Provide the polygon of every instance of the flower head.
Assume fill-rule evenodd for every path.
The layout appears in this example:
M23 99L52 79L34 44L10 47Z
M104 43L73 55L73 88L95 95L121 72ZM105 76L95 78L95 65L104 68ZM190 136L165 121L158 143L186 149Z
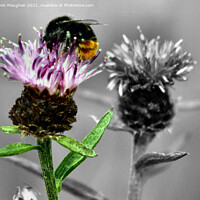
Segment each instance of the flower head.
M26 42L21 42L21 35L19 35L18 40L18 45L12 42L7 40L9 44L13 45L13 48L6 48L3 46L0 50L1 56L0 54L1 59L6 63L4 64L0 64L0 67L6 71L4 75L10 79L23 81L22 82L26 85L38 88L41 92L45 89L47 89L51 95L56 94L63 96L75 90L79 84L100 72L100 66L93 69L92 63L96 58L99 54L99 51L94 58L88 61L81 61L78 56L78 52L76 50L75 46L76 37L69 50L67 53L62 53L62 45L58 43L54 44L53 52L49 50L45 42L43 42L43 36L41 28L39 35L39 44L30 41Z
M108 57L108 61L105 68L111 72L110 77L110 83L108 87L112 89L116 86L118 90L121 97L125 88L130 84L131 84L130 90L134 91L140 88L146 88L151 87L154 85L158 85L160 89L164 92L166 88L166 86L170 86L174 84L174 79L179 80L187 80L185 75L191 71L195 63L192 58L190 53L184 51L181 46L182 40L179 40L176 44L171 41L165 41L163 45L160 45L159 37L155 38L150 41L147 40L141 31L139 26L138 28L140 35L140 40L133 41L133 42L124 35L123 36L124 41L120 46L115 44L115 49L111 52L107 52Z
M42 29L38 31L39 37L39 43L29 41L25 42L21 42L21 35L19 35L18 44L16 44L4 38L14 48L7 48L3 46L0 49L0 58L5 62L0 64L0 67L5 71L4 75L8 78L14 80L19 80L23 82L25 86L25 88L20 98L17 99L15 104L10 111L9 115L14 125L18 125L22 132L27 135L31 134L38 138L48 137L48 136L71 129L71 124L76 121L77 107L73 99L73 95L79 84L100 72L101 72L101 65L94 67L93 62L99 54L99 51L92 59L83 61L79 59L78 53L75 47L76 37L66 53L63 50L63 45L59 41L53 44L53 50L48 50L46 42L43 41L43 32Z
M119 96L118 97L119 100L118 105L119 116L124 124L134 133L136 143L144 144L152 140L157 132L160 131L169 126L174 115L174 106L169 93L169 86L173 85L175 80L185 80L187 79L185 75L191 71L195 63L190 54L183 50L181 46L182 40L181 40L176 43L166 41L163 45L160 45L159 37L148 41L138 27L140 35L140 40L132 41L123 35L124 40L120 46L116 45L112 52L107 52L108 57L105 67L110 73L109 82L108 86L110 89L117 88Z

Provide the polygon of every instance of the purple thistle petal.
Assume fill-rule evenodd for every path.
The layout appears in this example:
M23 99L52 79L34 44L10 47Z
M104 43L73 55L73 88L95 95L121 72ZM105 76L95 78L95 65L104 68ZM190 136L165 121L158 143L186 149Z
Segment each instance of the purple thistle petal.
M77 71L77 65L74 66L73 78L75 78Z
M20 50L23 55L24 53L24 51L21 40L21 34L19 34L18 37L19 50Z
M21 42L21 35L19 35L18 40L18 45L8 40L4 39L12 45L14 49L6 48L2 45L0 49L0 57L6 64L1 63L0 66L6 73L5 76L11 79L19 80L27 84L37 88L42 92L45 88L52 94L57 94L63 96L74 90L79 84L101 71L100 69L102 65L95 67L90 64L99 56L99 51L94 58L89 61L80 61L76 49L76 39L75 37L67 53L63 54L63 45L58 43L54 44L52 51L48 50L45 42L43 42L43 36L41 28L40 31L37 31L39 36L39 43L29 41L27 42Z
M0 63L0 69L1 67L4 71L9 73L9 71L7 69L7 65L2 63Z
M44 29L40 28L40 48L43 44L43 30Z
M14 47L18 47L18 45L13 42L9 40L4 37L2 37L2 40L8 41L6 42Z
M53 75L53 70L49 70L48 73L47 78L48 82L50 80L52 73Z
M10 65L15 65L15 63L12 59L7 53L4 57L5 62L6 62Z
M89 60L90 65L92 63L93 63L94 60L98 57L101 52L101 48L100 50L98 50L95 56Z

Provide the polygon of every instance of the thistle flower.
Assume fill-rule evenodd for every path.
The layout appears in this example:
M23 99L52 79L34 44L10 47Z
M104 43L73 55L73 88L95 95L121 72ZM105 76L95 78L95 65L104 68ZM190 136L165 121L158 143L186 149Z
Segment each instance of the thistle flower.
M97 57L99 53L89 61L83 61L79 60L78 53L75 48L76 37L74 40L67 53L62 53L63 47L59 42L55 43L52 51L49 50L45 42L43 42L43 33L42 29L38 31L39 37L39 42L22 42L19 34L18 45L4 38L13 48L7 48L3 46L0 50L0 57L5 62L0 64L0 67L5 71L4 75L8 78L14 80L19 80L23 82L25 86L25 88L20 98L17 99L15 104L10 112L10 117L14 125L18 125L21 130L26 134L30 133L38 137L42 137L71 129L71 123L76 121L77 106L73 100L73 95L79 84L100 72L101 72L101 65L95 68L92 63Z
M146 39L139 27L138 28L140 35L140 40L134 41L133 42L124 35L123 36L124 41L122 42L121 46L115 44L115 47L112 52L107 52L108 60L104 67L110 72L108 89L113 89L115 86L118 91L119 104L118 105L119 115L123 123L128 127L132 129L132 131L135 135L135 142L144 143L151 141L154 137L156 132L160 131L169 126L174 115L174 106L169 93L169 86L173 85L175 80L187 80L185 75L191 71L195 63L192 59L191 54L183 50L181 46L182 40L180 40L175 44L171 41L166 41L161 45L158 37L149 41Z

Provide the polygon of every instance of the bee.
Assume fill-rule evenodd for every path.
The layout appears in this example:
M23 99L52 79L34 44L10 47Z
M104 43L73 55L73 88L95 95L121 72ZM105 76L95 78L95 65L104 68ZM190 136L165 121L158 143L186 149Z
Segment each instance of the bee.
M93 30L90 25L99 25L98 21L90 19L86 20L74 20L71 18L67 16L61 16L50 21L47 26L45 32L43 39L47 44L47 49L48 47L51 51L52 50L53 46L56 42L62 43L65 45L64 52L67 52L69 48L75 37L76 37L76 41L75 46L79 56L80 60L89 60L95 56L97 52L98 48L99 44L98 46L97 38Z

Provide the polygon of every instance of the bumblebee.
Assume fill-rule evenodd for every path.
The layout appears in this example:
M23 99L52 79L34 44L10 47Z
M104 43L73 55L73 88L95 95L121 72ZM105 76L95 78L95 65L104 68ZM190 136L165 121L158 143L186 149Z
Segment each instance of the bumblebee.
M64 52L67 52L70 46L74 39L75 36L76 38L76 44L75 44L80 60L88 60L92 58L96 55L98 49L98 45L97 38L94 32L90 26L91 25L95 25L99 24L98 21L89 19L90 20L74 20L67 16L62 16L57 18L56 18L49 22L46 28L45 33L43 39L47 44L47 49L48 47L51 51L53 47L53 44L57 42L62 43L65 45L64 50Z

